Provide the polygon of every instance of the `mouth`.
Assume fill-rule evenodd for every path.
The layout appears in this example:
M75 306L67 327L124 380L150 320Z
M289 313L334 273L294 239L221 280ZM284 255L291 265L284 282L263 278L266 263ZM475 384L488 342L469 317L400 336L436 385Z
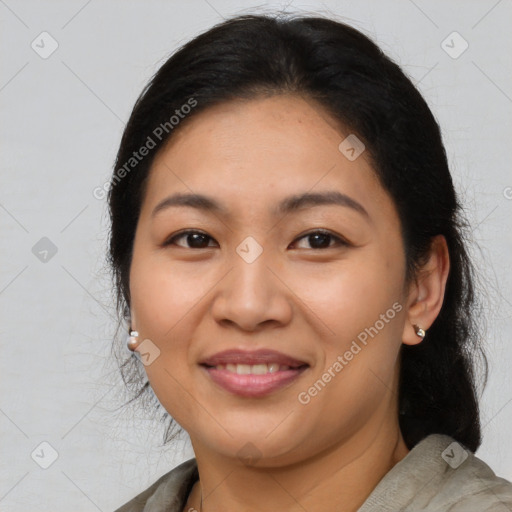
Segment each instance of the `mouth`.
M200 365L203 370L214 383L232 394L244 397L262 397L290 385L309 367L308 363L279 352L271 350L246 351L230 350L218 353L202 361Z

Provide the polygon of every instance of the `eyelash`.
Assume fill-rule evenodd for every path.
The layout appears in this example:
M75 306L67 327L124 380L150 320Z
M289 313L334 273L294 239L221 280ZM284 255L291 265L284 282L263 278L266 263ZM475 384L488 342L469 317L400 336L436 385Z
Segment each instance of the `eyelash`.
M312 231L305 233L294 240L294 242L301 240L315 234L319 234L328 236L335 240L337 244L333 246L330 245L324 248L311 248L310 250L318 251L322 250L331 249L337 246L343 246L347 247L351 245L349 242L327 230L317 229ZM176 245L175 241L188 235L195 234L203 235L213 241L214 239L202 231L194 230L186 230L188 231L183 231L174 235L165 241L162 245L163 248L172 245ZM202 249L211 248L211 246L198 248L177 246L186 249Z

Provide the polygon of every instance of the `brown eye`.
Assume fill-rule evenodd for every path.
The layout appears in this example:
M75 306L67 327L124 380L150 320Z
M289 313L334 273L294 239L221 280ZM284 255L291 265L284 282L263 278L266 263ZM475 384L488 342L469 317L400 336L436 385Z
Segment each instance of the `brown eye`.
M306 239L310 246L305 248L309 249L323 249L330 248L338 246L348 246L349 244L344 240L340 237L328 231L321 230L317 230L305 234L296 240L301 240ZM334 245L330 245L333 240L335 243Z
M202 232L189 230L180 233L173 236L164 243L164 246L175 245L185 248L197 249L201 249L211 247L208 242L214 239L206 234ZM184 238L186 246L175 242Z

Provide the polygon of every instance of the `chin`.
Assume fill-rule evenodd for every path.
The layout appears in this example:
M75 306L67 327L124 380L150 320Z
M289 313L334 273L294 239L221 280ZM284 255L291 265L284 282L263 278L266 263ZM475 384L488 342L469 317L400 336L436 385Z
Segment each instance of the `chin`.
M282 417L271 422L256 418L239 419L236 425L228 424L227 432L220 427L213 429L211 424L207 425L205 430L199 431L196 424L193 432L189 431L194 450L203 448L219 456L239 460L241 464L260 468L267 467L278 467L299 462L306 455L304 446L308 436L300 433L297 425L279 425Z

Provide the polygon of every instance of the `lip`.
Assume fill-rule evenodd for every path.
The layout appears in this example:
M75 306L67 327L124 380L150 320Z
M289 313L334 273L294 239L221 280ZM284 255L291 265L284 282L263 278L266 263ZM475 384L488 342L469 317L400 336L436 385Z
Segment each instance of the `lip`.
M254 351L228 350L220 352L206 358L200 364L201 368L214 383L230 393L243 397L263 397L291 384L309 367L307 363L277 351L264 349ZM276 363L290 368L271 373L261 374L239 374L223 369L217 369L216 365L237 364L244 364L251 365Z
M276 363L296 368L307 365L307 363L280 352L268 349L262 349L251 351L247 351L232 349L219 352L202 360L200 364L208 366L215 366L223 364L250 364L248 365L261 364Z

